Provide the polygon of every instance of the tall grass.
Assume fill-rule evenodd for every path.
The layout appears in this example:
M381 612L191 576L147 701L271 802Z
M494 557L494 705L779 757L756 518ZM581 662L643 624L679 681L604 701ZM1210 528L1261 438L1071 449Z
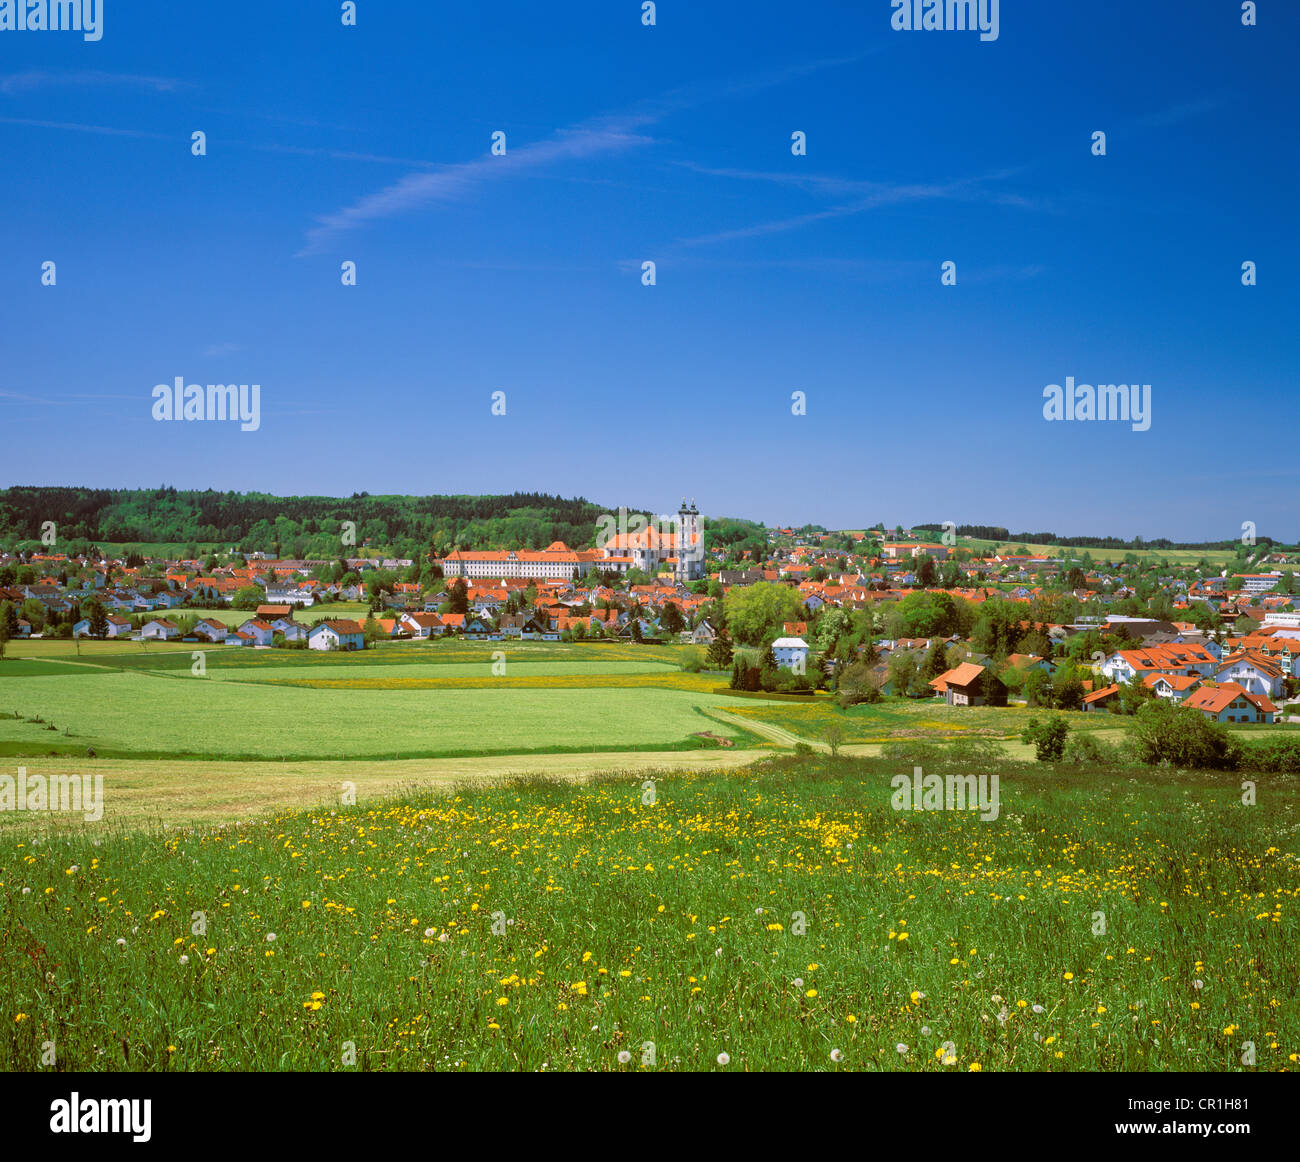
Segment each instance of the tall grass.
M730 1069L981 1070L1173 1070L1294 1069L1299 1050L1296 781L1280 775L1259 782L1258 806L1243 806L1237 776L1002 766L1000 817L893 811L889 781L899 762L819 758L780 759L743 773L672 776L615 776L576 788L543 780L278 816L228 827L146 835L86 834L42 843L8 834L0 838L0 1057L6 1069L34 1069L51 1041L61 1069L710 1069L726 1053ZM1242 1066L1245 1042L1254 1043L1257 1065Z

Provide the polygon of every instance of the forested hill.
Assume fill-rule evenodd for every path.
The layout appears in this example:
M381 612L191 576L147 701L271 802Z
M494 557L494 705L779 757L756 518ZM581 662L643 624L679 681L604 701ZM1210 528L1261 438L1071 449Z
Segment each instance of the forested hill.
M574 548L592 547L600 517L611 510L591 501L532 493L491 496L379 496L362 493L348 498L271 496L266 494L207 491L18 487L0 490L0 544L39 540L44 522L54 521L60 550L83 544L136 543L233 546L245 552L264 551L291 558L339 557L342 522L355 521L358 552L365 544L406 557L432 550L442 553L457 545L479 548L541 548L559 539Z

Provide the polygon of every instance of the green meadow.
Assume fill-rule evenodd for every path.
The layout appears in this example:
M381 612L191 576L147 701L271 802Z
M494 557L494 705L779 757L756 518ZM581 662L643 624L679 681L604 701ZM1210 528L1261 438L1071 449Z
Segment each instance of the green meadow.
M1236 776L1158 772L1115 774L1004 763L998 816L893 809L888 762L810 756L721 773L637 772L571 785L539 778L280 813L230 826L131 832L92 827L54 838L12 829L0 834L0 1068L35 1070L52 1042L59 1070L491 1070L1216 1071L1296 1070L1300 1045L1295 949L1300 939L1296 779L1263 780L1258 807L1243 806Z
M708 745L695 735L708 731L738 739L744 730L720 724L698 712L702 702L728 701L685 691L651 688L423 688L417 689L315 688L130 671L117 672L69 667L54 675L0 680L0 750L11 755L85 752L89 747L102 757L267 759L410 758L456 754L663 749Z

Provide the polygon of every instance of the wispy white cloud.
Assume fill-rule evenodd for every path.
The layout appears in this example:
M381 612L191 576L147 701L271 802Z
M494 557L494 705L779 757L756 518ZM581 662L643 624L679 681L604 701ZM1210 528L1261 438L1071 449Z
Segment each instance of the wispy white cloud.
M30 404L42 406L59 406L64 407L81 406L85 401L100 400L138 400L147 396L123 394L73 393L56 397L0 390L0 401L6 401L18 404Z
M939 183L886 183L845 179L825 175L709 168L690 165L691 170L710 176L781 184L802 188L814 193L838 196L857 194L862 196L818 210L677 240L677 246L692 247L787 232L825 221L858 215L881 207L930 200L976 201L1025 208L1034 206L1033 200L1012 192L990 188L993 183L1004 180L1018 171L1008 169L985 175Z
M59 87L109 87L132 88L155 92L173 92L194 87L190 82L165 77L131 74L120 74L95 70L71 70L61 71L29 70L22 72L0 75L0 93L12 94Z
M227 341L209 345L202 353L203 358L216 358L237 353L243 350L242 345Z
M281 153L296 156L408 166L436 167L440 164L434 161L335 149L326 147L306 147L292 146L273 143L249 143L233 141L228 144L242 146L263 152Z
M1132 122L1135 127L1144 129L1163 128L1215 111L1224 105L1225 99L1219 96L1208 96L1194 100L1180 103L1136 117Z
M1043 165L1045 157L1036 161L969 178L937 183L884 183L841 178L833 175L707 167L687 162L677 163L702 175L744 181L773 183L801 189L815 195L851 199L823 209L677 240L678 247L694 247L793 231L820 222L861 214L885 206L933 200L955 200L1037 211L1052 210L1046 201L998 186L1009 179ZM1224 105L1223 97L1213 96L1175 104L1131 119L1125 126L1135 132L1164 128L1213 112Z
M318 216L299 255L319 253L341 234L431 203L460 199L486 183L537 172L559 162L588 159L655 143L642 132L673 114L710 102L739 98L830 67L853 63L877 50L864 53L795 65L779 71L736 81L712 82L684 86L644 101L625 111L560 130L547 139L511 149L504 157L489 156L465 162L440 165L430 172L414 173L333 213Z
M4 124L106 135L161 140L169 140L169 135L155 132L111 127L89 124L6 117L0 117L0 124Z
M353 229L435 202L459 199L485 183L517 176L565 160L579 160L648 144L652 139L632 131L638 120L634 119L611 119L601 123L561 131L548 140L510 148L505 156L489 156L466 162L439 166L431 171L412 174L331 214L321 216L309 231L301 255L321 252L332 239Z

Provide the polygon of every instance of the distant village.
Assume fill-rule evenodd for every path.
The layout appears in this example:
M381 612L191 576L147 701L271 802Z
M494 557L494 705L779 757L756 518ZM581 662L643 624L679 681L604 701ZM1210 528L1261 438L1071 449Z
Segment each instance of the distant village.
M435 643L442 639L681 643L696 647L695 668L730 671L734 689L797 695L828 689L845 705L885 698L939 698L956 707L1015 702L1092 712L1130 713L1145 700L1168 699L1220 722L1271 723L1287 718L1286 702L1300 696L1300 606L1295 595L1295 552L1243 549L1231 565L1159 564L1159 553L1103 560L1003 550L982 552L901 529L846 532L769 530L763 551L709 544L684 501L677 533L648 530L620 533L594 549L572 549L559 541L539 550L458 550L421 559L350 555L333 561L279 559L256 553L173 559L62 555L52 551L0 554L0 639L120 639L262 649L363 650L390 641Z

